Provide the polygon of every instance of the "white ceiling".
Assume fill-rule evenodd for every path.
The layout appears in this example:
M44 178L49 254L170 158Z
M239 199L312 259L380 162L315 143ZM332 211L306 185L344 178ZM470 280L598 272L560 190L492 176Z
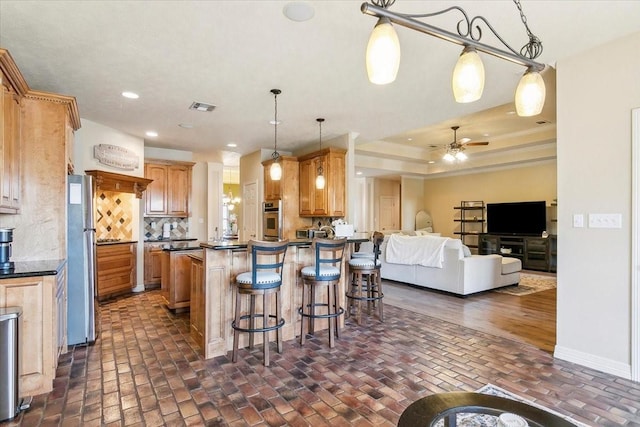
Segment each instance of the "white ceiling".
M81 117L145 139L148 146L202 152L233 151L241 155L274 146L272 87L283 90L278 99L278 149L286 152L318 141L317 117L324 117L323 141L350 132L357 133L357 166L372 175L440 173L446 170L439 161L427 166L428 158L440 159L442 147L454 138L450 126L461 125L457 136L490 141L489 146L468 148L471 167L486 167L508 152L508 146L517 141L521 152L535 153L536 161L555 157L555 97L551 92L541 124L507 115L523 67L483 55L487 80L482 100L469 104L456 104L451 95L450 77L461 47L396 25L402 48L402 59L397 80L388 86L377 86L367 82L364 51L375 19L360 12L361 1L308 1L315 15L307 22L294 22L282 14L287 1L0 1L0 46L9 50L31 88L76 96ZM545 49L538 61L549 64L640 29L640 1L535 1L521 0L531 30L542 40ZM515 5L508 1L397 1L390 10L407 13L437 12L455 4L464 8L470 16L483 15L506 41L518 49L528 40ZM448 15L425 21L453 32L459 15ZM188 110L193 101L217 105L211 114ZM125 89L140 94L139 100L127 100L120 95ZM499 47L486 29L482 42ZM158 131L158 138L145 137L146 130ZM178 126L180 122L194 125L190 130ZM229 142L238 144L234 150L225 147Z

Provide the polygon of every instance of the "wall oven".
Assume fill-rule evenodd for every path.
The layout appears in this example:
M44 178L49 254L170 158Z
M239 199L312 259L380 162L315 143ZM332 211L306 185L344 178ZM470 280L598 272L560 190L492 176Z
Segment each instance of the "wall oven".
M263 239L266 240L276 241L282 239L282 221L281 200L263 203Z

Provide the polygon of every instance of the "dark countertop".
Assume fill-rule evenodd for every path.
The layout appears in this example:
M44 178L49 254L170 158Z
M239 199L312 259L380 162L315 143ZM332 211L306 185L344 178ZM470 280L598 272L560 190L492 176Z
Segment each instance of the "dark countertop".
M201 250L203 249L199 242L195 241L175 241L173 242L168 242L162 246L162 251L182 251Z
M201 242L200 247L207 249L219 250L236 249L247 249L247 242L245 241L229 240L231 241L211 242ZM361 243L369 241L370 237L369 233L356 233L354 236L346 238L348 243ZM308 246L312 244L312 239L289 239L289 246Z
M196 238L169 238L165 239L161 238L157 238L155 239L146 239L145 238L144 243L153 243L174 242L191 241L195 241L198 239Z
M0 270L0 279L8 279L26 277L57 275L64 265L66 261L64 260L44 260L42 261L18 261L14 262L14 268L7 270Z
M99 246L107 245L126 244L137 243L137 241L133 240L120 240L118 241L106 241L102 242L96 241L96 245Z

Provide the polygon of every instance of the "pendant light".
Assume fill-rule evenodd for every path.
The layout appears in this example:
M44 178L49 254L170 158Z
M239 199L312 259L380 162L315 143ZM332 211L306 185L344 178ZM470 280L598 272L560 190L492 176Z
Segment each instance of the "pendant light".
M399 68L400 58L400 46L398 37L389 19L384 17L379 19L372 32L368 42L366 53L366 64L368 76L371 83L382 85L390 83L395 80Z
M317 189L324 189L325 185L325 178L323 172L322 160L321 159L317 170L317 174L315 184ZM325 119L323 118L317 118L316 120L319 124L319 144L320 152L322 149L322 124Z
M277 128L278 124L277 113L277 97L282 91L278 89L272 89L271 92L274 96L275 113L274 114L274 151L272 154L273 162L270 168L270 178L274 181L279 181L282 176L282 169L279 163L279 159L280 155L277 150Z
M515 105L518 116L526 117L541 114L545 101L546 89L544 81L540 73L529 68L521 79L517 87L515 95Z
M475 48L466 46L460 56L453 71L452 82L452 87L456 102L461 103L468 103L480 99L483 91L485 76L483 63Z

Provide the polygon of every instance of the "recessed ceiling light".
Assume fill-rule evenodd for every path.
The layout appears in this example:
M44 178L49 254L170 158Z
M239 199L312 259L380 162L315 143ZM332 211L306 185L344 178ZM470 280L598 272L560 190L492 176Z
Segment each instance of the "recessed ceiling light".
M426 163L430 164L434 164L436 162L434 160L430 160Z
M406 139L409 141L412 141L414 139L410 137Z
M158 133L154 131L147 131L146 134L147 136L152 137L157 137L158 135Z
M286 4L283 8L283 14L289 19L293 21L300 22L306 21L314 17L314 10L312 6L307 2L299 1L294 1Z
M180 123L178 126L182 128L189 129L193 128L194 127L193 124L187 123Z
M228 142L227 147L233 148L237 147L237 144L235 143L229 143Z
M268 122L272 125L276 125L276 124L280 125L282 122L283 121L279 120L276 122L275 120L271 120Z
M514 111L509 111L505 114L509 115L513 115L517 113Z
M358 171L357 170L356 175L361 175L364 173L362 171Z
M133 92L127 91L123 92L122 91L122 96L126 98L133 99L138 99L139 97L139 95Z

